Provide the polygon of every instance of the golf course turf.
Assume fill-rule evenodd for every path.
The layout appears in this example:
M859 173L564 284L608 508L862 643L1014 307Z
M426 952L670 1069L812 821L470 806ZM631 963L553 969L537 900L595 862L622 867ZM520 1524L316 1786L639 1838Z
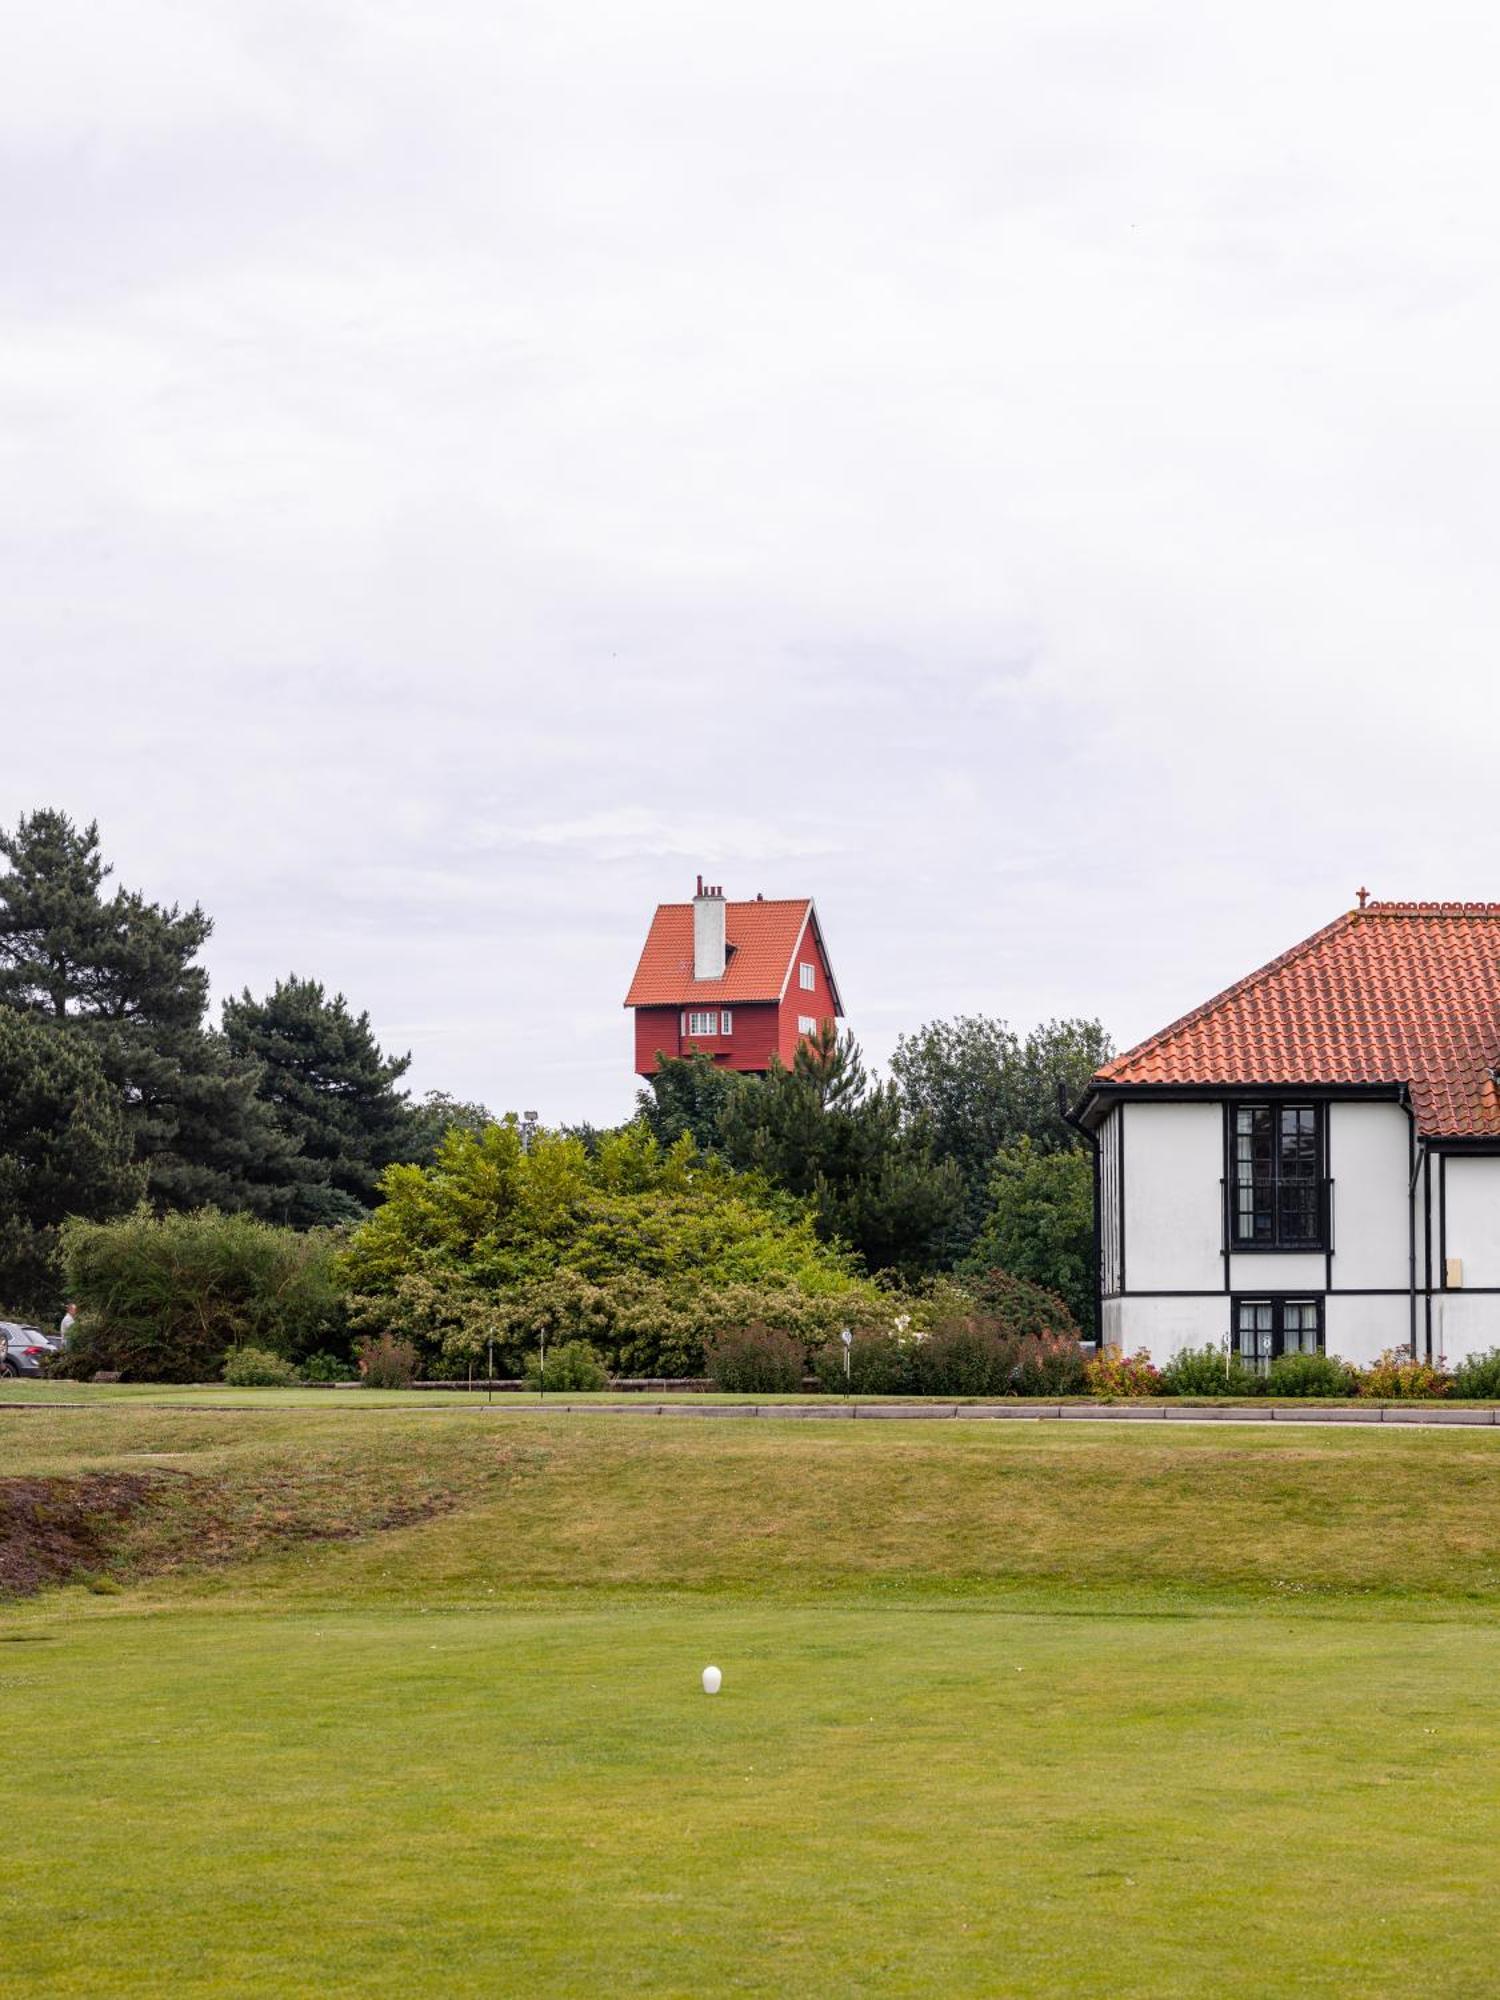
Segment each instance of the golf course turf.
M130 1478L134 1504L76 1525L73 1581L0 1604L7 1831L0 1983L3 1995L1185 1994L1482 1995L1495 1990L1491 1919L1500 1819L1500 1438L1492 1432L1193 1426L686 1424L304 1399L252 1392L217 1410L101 1398L81 1408L0 1411L0 1487L62 1520L81 1481ZM722 1694L700 1692L709 1661L724 1669Z

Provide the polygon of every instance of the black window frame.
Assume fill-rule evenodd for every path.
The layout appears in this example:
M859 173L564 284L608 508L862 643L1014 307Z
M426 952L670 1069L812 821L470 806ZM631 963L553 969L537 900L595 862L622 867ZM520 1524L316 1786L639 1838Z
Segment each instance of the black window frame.
M1323 1101L1298 1095L1281 1097L1229 1100L1225 1108L1225 1227L1227 1248L1234 1254L1320 1254L1331 1250L1331 1184L1327 1175L1327 1106ZM1285 1174L1286 1117L1305 1115L1311 1119L1311 1172ZM1258 1135L1241 1133L1241 1118L1264 1115L1270 1123L1266 1140L1265 1171L1256 1173L1253 1151ZM1241 1140L1248 1138L1252 1148L1250 1180L1241 1179ZM1239 1197L1247 1186L1252 1195L1250 1234L1242 1233L1241 1222L1246 1210ZM1298 1216L1311 1225L1298 1234L1291 1225Z
M1305 1309L1311 1307L1315 1314L1316 1354L1326 1354L1326 1322L1325 1299L1322 1294L1306 1292L1245 1292L1231 1295L1230 1350L1233 1358L1253 1372L1265 1373L1285 1352L1287 1308ZM1247 1355L1242 1343L1241 1314L1246 1309L1269 1309L1269 1352L1261 1356L1258 1351ZM1295 1352L1309 1351L1299 1345Z

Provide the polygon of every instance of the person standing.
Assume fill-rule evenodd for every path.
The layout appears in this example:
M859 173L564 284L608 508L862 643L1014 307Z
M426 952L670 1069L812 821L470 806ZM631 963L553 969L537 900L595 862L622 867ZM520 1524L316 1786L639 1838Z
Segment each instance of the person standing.
M71 1302L66 1305L64 1315L60 1324L59 1333L63 1344L67 1346L71 1332L77 1321L78 1307L76 1302Z

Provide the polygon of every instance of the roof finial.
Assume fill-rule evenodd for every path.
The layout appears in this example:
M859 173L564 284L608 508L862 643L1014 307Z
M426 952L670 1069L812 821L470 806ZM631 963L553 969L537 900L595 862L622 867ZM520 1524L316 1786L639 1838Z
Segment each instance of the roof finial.
M1365 910L1369 894L1368 889L1362 886L1357 891L1358 903L1361 910Z

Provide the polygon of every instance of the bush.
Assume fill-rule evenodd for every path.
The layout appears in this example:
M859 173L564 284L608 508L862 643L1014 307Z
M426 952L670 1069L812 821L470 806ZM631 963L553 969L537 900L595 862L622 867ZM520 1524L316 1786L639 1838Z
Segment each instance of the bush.
M1010 1392L1022 1396L1067 1396L1083 1393L1087 1386L1087 1362L1076 1336L1057 1333L1042 1333L1024 1338L1018 1343L1011 1371Z
M229 1350L221 1378L229 1386L262 1387L294 1387L299 1381L298 1370L284 1358L264 1348L246 1346Z
M742 1328L713 1334L705 1344L705 1361L708 1375L716 1388L727 1393L756 1394L793 1393L801 1387L805 1360L803 1344L788 1333L755 1322Z
M335 1270L335 1238L328 1232L274 1227L242 1213L226 1215L212 1209L156 1217L144 1208L121 1220L102 1224L73 1219L61 1231L66 1297L78 1300L85 1311L63 1360L64 1373L86 1377L108 1370L138 1381L211 1381L219 1378L229 1349L254 1346L291 1358L312 1351L341 1329L343 1308Z
M1184 1349L1175 1354L1161 1372L1160 1393L1175 1396L1256 1395L1264 1389L1264 1381L1233 1355L1227 1356L1221 1347L1209 1345L1199 1349Z
M595 1391L608 1387L608 1374L596 1350L586 1341L572 1340L547 1348L544 1386L557 1392ZM540 1389L543 1385L540 1351L526 1354L524 1364L525 1374L530 1387Z
M1354 1386L1354 1374L1347 1364L1336 1356L1316 1353L1288 1353L1273 1359L1266 1381L1267 1392L1273 1396L1294 1397L1338 1397L1350 1394Z
M825 1391L841 1395L847 1387L852 1394L880 1396L913 1393L916 1387L916 1343L893 1330L854 1330L849 1353L849 1369L847 1381L844 1370L844 1350L841 1340L832 1339L814 1352L813 1369Z
M1068 1334L1077 1340L1081 1331L1065 1299L1041 1285L1001 1269L992 1268L963 1280L966 1292L984 1316L999 1323L1005 1331L1014 1335Z
M1454 1378L1437 1366L1412 1358L1404 1350L1385 1350L1370 1367L1355 1376L1355 1391L1359 1396L1389 1400L1415 1398L1426 1400L1445 1397L1454 1390Z
M1130 1398L1160 1394L1162 1377L1144 1348L1129 1356L1110 1350L1087 1363L1086 1376L1088 1390L1095 1395Z
M362 1385L373 1389L407 1389L416 1377L419 1356L416 1347L410 1342L387 1334L359 1341L356 1348L359 1373Z
M1500 1399L1500 1349L1492 1349L1485 1352L1467 1356L1453 1372L1452 1393L1458 1398L1476 1400Z
M979 1315L947 1318L934 1327L917 1348L915 1373L920 1394L957 1397L1005 1395L1012 1392L1012 1375L1019 1343L991 1320Z
M302 1364L301 1370L304 1381L311 1383L336 1383L348 1379L353 1372L353 1364L324 1350L309 1357Z

